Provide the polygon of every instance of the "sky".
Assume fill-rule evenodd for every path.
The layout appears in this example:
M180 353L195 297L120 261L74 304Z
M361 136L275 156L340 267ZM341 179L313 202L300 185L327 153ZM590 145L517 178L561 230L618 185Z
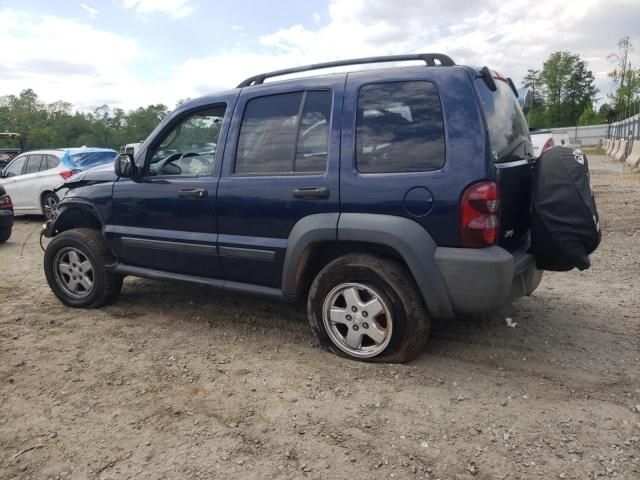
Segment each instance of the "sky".
M0 97L31 88L46 102L65 100L84 111L104 104L125 110L161 102L173 108L178 100L232 88L245 78L261 72L310 63L363 56L425 52L447 53L457 64L486 65L512 77L519 86L527 68L539 69L551 52L563 50L579 54L593 72L603 100L613 87L607 73L614 65L606 56L615 51L618 39L628 34L636 47L631 59L640 68L640 0L508 0L264 0L260 1L150 0L16 1L0 0Z

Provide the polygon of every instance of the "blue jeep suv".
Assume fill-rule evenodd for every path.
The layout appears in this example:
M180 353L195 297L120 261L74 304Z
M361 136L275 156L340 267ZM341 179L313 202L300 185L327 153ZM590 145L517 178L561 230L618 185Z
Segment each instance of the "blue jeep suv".
M322 347L360 361L406 362L420 353L429 334L430 319L495 311L514 298L532 293L543 276L529 252L533 154L528 129L511 80L491 70L456 65L446 54L417 54L333 62L265 73L245 80L235 89L184 103L162 121L133 156L121 154L113 168L98 168L79 174L65 185L69 190L43 233L52 239L45 250L44 270L51 289L66 306L95 308L116 299L126 275L199 283L234 291L302 301L307 303L309 322ZM420 61L425 65L396 66L271 81L266 79L326 68L409 60Z

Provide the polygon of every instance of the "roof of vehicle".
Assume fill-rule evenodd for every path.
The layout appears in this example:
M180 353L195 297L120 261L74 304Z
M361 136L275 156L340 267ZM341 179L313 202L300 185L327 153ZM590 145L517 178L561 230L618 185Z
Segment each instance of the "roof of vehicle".
M73 147L71 148L65 148L43 149L25 151L20 155L42 154L46 154L53 155L59 158L63 157L66 152L70 155L81 153L110 152L116 154L118 153L115 150L106 148L94 147Z
M0 132L0 138L17 138L21 137L21 134L20 133L12 132Z

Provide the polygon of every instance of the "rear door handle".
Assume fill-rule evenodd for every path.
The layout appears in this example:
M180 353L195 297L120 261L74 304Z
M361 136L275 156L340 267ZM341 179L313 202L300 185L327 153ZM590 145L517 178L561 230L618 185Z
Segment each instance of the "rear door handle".
M178 197L185 198L185 197L194 198L206 198L208 195L208 191L205 189L185 189L183 190L179 190L178 193Z
M296 198L317 198L321 199L328 198L330 193L329 188L325 187L301 187L293 190L293 196Z

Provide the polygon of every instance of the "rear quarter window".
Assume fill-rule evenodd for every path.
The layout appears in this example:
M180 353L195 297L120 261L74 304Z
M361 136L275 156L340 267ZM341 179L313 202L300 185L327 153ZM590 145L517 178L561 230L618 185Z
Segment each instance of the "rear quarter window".
M493 93L482 78L477 78L476 86L485 116L493 162L500 163L517 160L526 158L526 154L531 151L528 125L517 99L506 82L496 79L497 90Z
M428 171L442 168L445 161L445 143L442 110L438 93L434 84L427 81L404 81L365 85L359 90L356 126L356 159L358 171L364 173L386 173Z

